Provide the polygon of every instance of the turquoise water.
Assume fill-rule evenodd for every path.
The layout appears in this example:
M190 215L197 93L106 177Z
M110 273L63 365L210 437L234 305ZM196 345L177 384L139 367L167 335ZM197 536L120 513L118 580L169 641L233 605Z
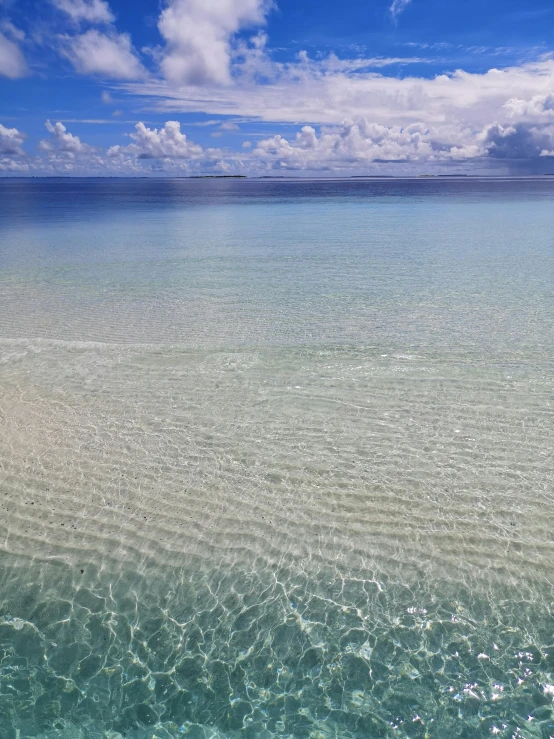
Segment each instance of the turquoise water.
M554 181L247 182L79 180L0 181L0 734L1 738L292 738L554 737L553 488Z

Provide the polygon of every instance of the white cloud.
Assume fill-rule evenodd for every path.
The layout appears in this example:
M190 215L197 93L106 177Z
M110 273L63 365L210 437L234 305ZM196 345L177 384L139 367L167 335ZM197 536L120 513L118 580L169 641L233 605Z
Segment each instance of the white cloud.
M145 71L133 50L129 35L124 33L120 34L113 31L102 33L95 29L91 29L83 34L63 38L63 52L73 64L77 72L84 74L98 74L110 78L124 80L132 80L141 78L145 76Z
M90 23L110 23L114 21L114 17L109 7L108 3L103 0L51 0L55 7L64 12L75 22L79 22L84 21Z
M375 163L413 163L437 166L476 160L515 162L530 162L546 156L551 156L554 149L554 123L547 126L522 123L513 125L489 124L476 133L470 129L447 123L430 127L423 123L415 123L405 127L394 126L385 127L362 118L354 121L344 121L340 126L324 127L319 134L312 126L303 126L292 141L279 135L260 141L252 154L266 169L321 170L347 171Z
M397 17L402 13L411 2L411 0L393 0L393 1L389 9L392 16L396 22Z
M493 163L507 169L554 156L554 123L488 124L476 133L455 123L444 122L440 125L430 126L422 122L404 126L384 126L363 118L343 121L340 125L322 126L319 130L306 124L293 136L274 135L261 140L254 147L248 140L242 143L242 152L226 152L222 149L204 148L188 139L177 121L168 121L160 128L150 128L141 121L129 135L131 144L113 146L106 151L89 146L67 130L63 123L46 121L45 125L49 135L38 144L38 156L23 156L24 133L15 128L10 129L0 124L0 170L7 173L27 172L43 174L166 174L220 172L257 173L289 170L346 174L353 172L378 172L415 174L425 165L426 171L448 171L453 163L467 170L468 162L477 161L481 169Z
M530 160L549 155L549 150L554 149L554 125L546 126L538 126L527 123L520 123L513 125L504 125L496 123L486 127L479 138L482 140L488 154L492 159Z
M109 78L121 80L134 80L146 77L146 73L132 45L129 34L117 32L113 23L115 18L106 0L51 0L56 7L65 12L75 23L102 24L108 27L102 31L90 29L80 34L61 37L61 51L72 63L78 73L83 74L101 75Z
M11 21L5 19L0 22L0 28L7 36L12 38L13 40L21 42L25 40L25 33L20 29L14 25Z
M536 95L529 99L513 98L507 101L503 106L510 118L532 118L533 120L539 118L554 118L554 93L548 93L544 95Z
M430 78L407 76L401 78L365 71L359 73L327 71L325 63L304 58L297 63L289 65L273 65L273 77L269 83L253 85L238 78L235 84L227 87L176 87L166 82L156 81L126 85L129 92L148 97L151 104L163 111L196 112L249 118L278 123L339 124L342 120L362 117L385 126L405 126L420 122L430 125L443 125L452 120L477 133L490 122L507 120L508 114L505 104L514 98L530 102L534 96L547 96L554 88L554 60L550 59L523 65L490 70L484 73L470 73L460 70Z
M138 123L126 146L112 146L106 153L91 148L67 131L63 123L47 124L50 136L40 143L41 158L23 160L37 171L83 172L191 172L222 171L259 172L279 170L324 171L341 173L382 170L400 172L443 171L453 164L467 166L470 160L480 168L491 166L505 170L531 165L544 172L554 151L554 58L545 58L540 61L477 74L460 71L431 78L413 77L400 78L365 69L365 60L311 59L303 52L293 64L272 63L262 44L250 45L256 51L247 73L232 66L232 83L225 85L176 87L170 83L152 79L119 85L123 89L148 98L148 104L161 110L227 115L226 123L212 118L195 124L217 126L216 136L224 130L235 130L236 125L251 120L297 125L292 135L282 133L282 128L266 126L267 132L258 143L243 142L236 152L202 147L188 139L178 122L170 119L159 129ZM3 127L0 140L12 142L0 150L6 169L8 160L17 161L23 140L21 132ZM255 65L264 65L264 82L255 82ZM244 49L235 44L232 59L244 59ZM106 103L114 102L108 92L103 98Z
M149 128L142 122L136 123L135 132L129 135L133 143L125 147L117 146L111 147L108 151L108 156L117 157L127 154L134 156L139 159L192 159L200 157L203 153L202 147L188 140L185 134L180 131L180 122L172 121L167 121L161 129Z
M256 146L247 160L267 168L328 169L346 170L372 161L428 163L436 164L473 159L482 162L522 162L526 158L534 161L554 150L554 140L548 125L554 122L554 59L544 57L541 61L472 74L461 70L431 78L408 76L400 78L365 69L363 59L345 62L332 57L314 61L303 52L294 63L278 64L265 57L264 83L255 83L250 75L234 74L233 85L214 87L177 87L161 81L125 86L128 91L148 96L151 104L164 111L199 112L275 123L304 123L311 127L300 132L297 137L269 136ZM323 126L317 132L314 125Z
M270 5L266 0L170 0L168 6L163 10L158 23L159 30L167 44L160 64L164 76L173 83L199 85L213 83L227 85L231 83L231 71L232 41L235 34L242 28L263 24Z
M26 137L24 133L15 128L8 128L0 124L0 155L4 155L19 156L23 155L22 145Z
M16 43L8 39L4 34L0 33L0 75L13 79L19 78L24 76L29 72L23 55Z
M0 171L10 173L25 173L30 171L30 167L28 162L16 159L12 159L7 157L2 157L0 154Z
M226 173L230 172L231 168L231 165L227 162L223 160L220 160L215 163L214 168L217 172Z
M347 120L339 126L323 129L319 135L312 126L304 126L291 141L279 135L260 141L252 154L269 168L318 170L323 169L335 170L346 169L375 162L447 162L482 155L485 150L483 145L473 144L469 139L466 144L460 143L469 138L457 127L430 130L424 123L415 123L405 127L385 127L362 118L355 121Z
M68 132L65 126L60 121L53 124L48 119L45 123L46 130L52 135L49 138L41 140L38 145L39 151L47 153L62 154L69 158L73 158L77 155L87 154L93 151L92 147L81 142L80 138Z
M405 66L415 64L430 64L435 60L424 57L376 57L366 58L362 57L351 59L340 59L333 53L319 62L318 65L322 73L337 73L358 72L369 69L379 69L391 66ZM306 55L302 57L308 65L313 64Z
M38 155L27 156L21 147L27 135L15 128L8 128L0 124L0 172L8 174L27 173L45 175L59 174L70 175L101 175L114 174L139 175L160 173L181 174L189 171L218 170L225 171L232 165L221 158L221 151L217 149L205 149L189 141L180 130L179 123L169 121L160 129L149 129L142 123L137 125L134 133L130 134L133 143L126 147L115 146L107 151L87 145L77 136L69 132L64 124L47 120L44 124L50 136L38 142Z

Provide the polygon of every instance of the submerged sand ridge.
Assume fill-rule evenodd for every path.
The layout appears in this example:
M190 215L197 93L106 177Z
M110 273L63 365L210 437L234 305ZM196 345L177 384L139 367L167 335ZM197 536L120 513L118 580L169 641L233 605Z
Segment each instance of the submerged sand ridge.
M504 726L516 736L533 736L527 729L549 730L554 679L551 602L552 518L547 502L553 476L550 461L552 374L512 358L388 351L366 347L204 352L165 347L6 340L1 346L0 523L0 650L6 656L0 668L0 726L7 738L74 739L171 739L182 736L222 739L297 737L440 739L450 735L485 736Z
M2 502L2 537L5 551L68 561L184 562L191 556L246 566L261 557L265 563L294 562L296 567L332 567L340 573L365 572L376 578L389 569L442 574L461 580L490 578L508 582L548 578L552 561L551 516L546 503L552 481L548 439L554 435L548 403L552 387L548 374L503 359L484 365L476 356L396 354L374 349L327 348L283 351L196 352L167 347L3 341L0 455Z

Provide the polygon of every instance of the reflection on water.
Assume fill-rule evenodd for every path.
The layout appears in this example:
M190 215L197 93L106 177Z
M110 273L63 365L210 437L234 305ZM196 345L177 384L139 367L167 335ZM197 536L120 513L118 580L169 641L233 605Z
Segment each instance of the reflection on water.
M89 565L70 569L64 565L37 563L25 572L8 561L2 569L2 619L0 623L0 645L4 655L0 677L2 737L30 736L192 737L411 737L548 736L554 728L552 709L554 658L551 615L546 607L522 601L515 590L491 593L492 601L444 582L380 583L361 578L337 579L331 572L305 573L279 567L258 567L249 572L232 569L205 571L191 562L189 568L110 573Z
M170 183L80 182L68 193L66 183L0 184L0 409L0 739L211 739L537 738L554 737L554 622L552 617L554 438L553 411L552 183Z

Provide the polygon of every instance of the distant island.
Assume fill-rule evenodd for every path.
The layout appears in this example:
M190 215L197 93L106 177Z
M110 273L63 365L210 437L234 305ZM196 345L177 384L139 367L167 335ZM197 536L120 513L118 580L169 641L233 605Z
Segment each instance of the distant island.
M195 179L204 179L208 178L223 179L227 179L234 178L232 179L243 178L247 178L247 175L192 175L188 178Z

